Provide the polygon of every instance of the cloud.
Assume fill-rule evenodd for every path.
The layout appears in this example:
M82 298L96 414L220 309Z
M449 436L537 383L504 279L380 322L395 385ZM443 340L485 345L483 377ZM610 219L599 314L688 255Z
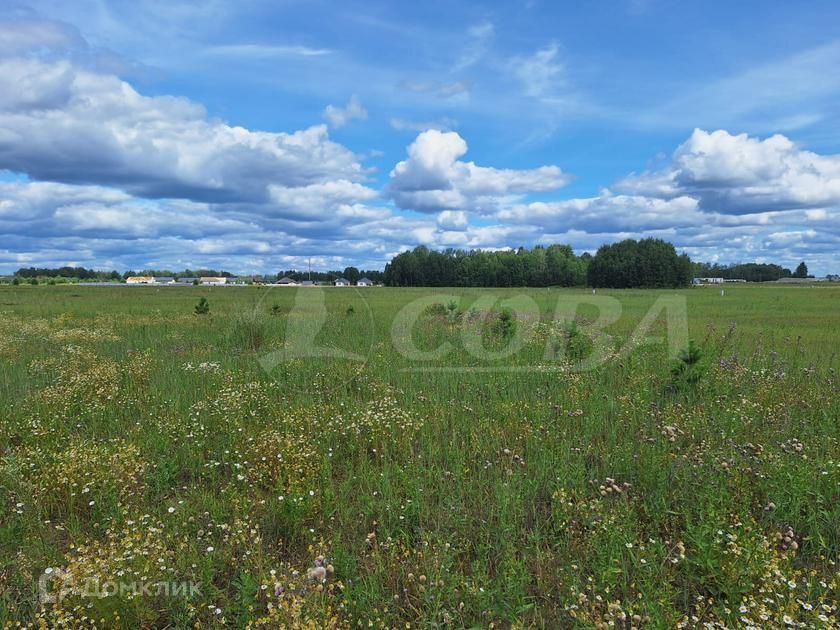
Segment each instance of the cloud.
M442 228L454 230L462 230L468 226L468 219L466 213L462 211L445 210L439 213L437 217L437 224Z
M495 27L493 23L488 20L486 20L471 26L467 30L467 42L452 69L453 72L460 72L469 68L477 64L485 55L495 34Z
M510 61L509 68L511 73L522 85L526 95L535 98L541 98L554 95L565 82L565 67L558 59L559 47L555 42L538 50L530 56L517 56Z
M457 121L446 117L436 121L413 121L398 117L392 117L389 122L391 127L397 130L406 130L418 132L422 132L428 130L449 131L457 126Z
M324 116L332 127L337 128L341 127L351 120L356 119L362 120L367 119L368 114L355 94L350 99L344 108L332 105L328 105L324 111Z
M410 81L401 83L400 87L410 92L421 94L429 94L441 98L447 98L457 97L468 94L472 87L470 82L466 81L443 82L434 80L428 81Z
M230 44L210 47L205 52L210 55L257 59L269 59L279 57L317 57L331 54L333 50L321 48L313 48L301 45L240 44Z
M307 218L311 220L318 220L336 211L339 206L373 199L378 196L377 192L361 184L345 180L337 180L298 187L290 187L270 186L270 203L267 209L268 213L279 213L286 217Z
M444 210L464 210L481 213L489 213L517 196L533 192L554 190L567 184L571 179L556 166L547 166L526 170L502 169L478 166L474 163L459 160L467 151L467 144L458 133L429 130L418 135L408 149L408 159L398 163L391 172L388 192L399 207L424 212L436 212Z
M59 21L41 18L31 10L17 8L0 12L0 32L4 33L0 39L0 56L35 53L41 54L66 52L87 48L87 43L75 27Z
M670 125L679 127L692 126L731 127L756 131L791 131L808 127L836 114L837 97L840 93L840 75L826 69L840 67L840 39L805 49L781 58L775 58L728 76L707 81L693 82L693 87L632 115L622 112L622 116L654 126Z
M670 165L661 170L628 177L616 184L618 190L666 198L685 194L695 197L703 210L731 214L745 214L763 211L814 208L840 205L840 155L821 155L801 149L785 136L778 134L762 140L745 134L733 135L723 130L711 132L696 129L688 140L676 148Z
M270 184L291 187L342 179L357 181L365 175L354 153L329 139L326 127L322 125L291 133L256 132L208 118L201 106L182 98L143 96L121 79L80 69L66 62L49 63L30 59L0 59L0 163L0 167L29 175L32 179L115 186L137 196L186 198L196 201L266 201Z
M697 200L684 196L667 199L626 195L613 195L606 191L597 197L551 202L538 202L513 206L497 213L496 218L506 222L538 225L548 231L563 231L574 229L596 232L608 232L635 231L701 225L706 219L698 209Z

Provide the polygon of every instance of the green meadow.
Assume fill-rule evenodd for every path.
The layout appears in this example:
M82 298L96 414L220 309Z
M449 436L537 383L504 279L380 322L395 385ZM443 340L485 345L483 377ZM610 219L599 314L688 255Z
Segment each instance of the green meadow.
M620 628L707 627L840 627L840 396L840 285L768 286L745 284L678 290L474 289L0 286L0 623L39 627L477 627ZM613 315L602 329L597 328L606 309ZM195 312L203 296L210 312Z

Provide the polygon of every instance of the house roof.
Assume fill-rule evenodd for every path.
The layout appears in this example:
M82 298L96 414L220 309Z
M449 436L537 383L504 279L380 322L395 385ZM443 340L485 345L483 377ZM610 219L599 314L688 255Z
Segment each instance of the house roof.
M191 283L197 280L199 278L191 277L182 277L177 279L177 282L187 283Z
M340 283L345 283L349 284L349 280L348 280L344 278L339 278L334 281L337 283L342 282Z
M293 279L288 277L283 277L277 281L278 284L282 284L295 283L297 282Z
M361 282L370 283L374 283L369 278L365 277L358 279L358 283L363 283Z

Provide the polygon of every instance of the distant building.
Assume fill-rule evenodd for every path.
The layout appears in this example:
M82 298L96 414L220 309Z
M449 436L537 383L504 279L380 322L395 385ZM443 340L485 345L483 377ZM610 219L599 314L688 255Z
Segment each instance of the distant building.
M294 279L287 277L283 277L276 282L277 285L288 286L297 286L298 284Z
M304 280L301 284L302 286L309 287L315 286L315 282L314 282L310 280Z
M192 277L181 277L183 278L178 278L176 282L179 284L194 284L198 282L198 278Z
M153 284L155 281L155 277L145 276L130 276L126 278L126 284Z
M174 278L170 277L154 277L153 279L153 283L156 284L163 284L167 285L170 284L174 284L175 282Z
M727 283L747 283L746 279L725 279L726 284Z
M366 277L362 277L364 278L359 279L357 283L357 286L364 287L369 287L374 285L373 281Z
M337 287L345 287L350 286L350 284L349 280L343 278L339 278L334 281L334 285Z
M200 277L199 281L201 285L224 285L228 282L226 277Z
M706 284L720 284L724 283L724 278L720 277L707 277L705 278L694 278L693 284L697 285Z

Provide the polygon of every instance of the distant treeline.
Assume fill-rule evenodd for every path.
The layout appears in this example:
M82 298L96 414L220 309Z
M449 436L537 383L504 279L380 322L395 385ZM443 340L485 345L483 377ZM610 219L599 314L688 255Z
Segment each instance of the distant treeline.
M399 254L385 268L385 283L391 286L446 286L501 287L527 286L534 287L561 286L567 287L584 286L623 288L636 287L677 287L689 285L692 279L690 259L685 255L679 256L671 244L657 239L644 239L640 241L630 239L615 244L602 246L594 257L587 253L577 256L569 245L538 246L531 249L522 248L505 251L469 251L452 249L436 251L423 247Z
M797 277L804 278L808 276L807 267L803 261L795 272L775 264L768 264L750 263L730 265L725 265L706 263L692 263L693 277L720 277L726 279L741 279L751 282L775 281L782 278Z
M35 278L63 278L83 280L97 280L101 281L114 280L121 280L134 276L173 277L173 278L210 276L215 277L235 277L232 273L225 271L218 271L210 269L186 269L182 271L160 270L143 270L137 271L131 270L121 273L115 270L109 271L104 271L71 266L65 266L57 268L41 268L31 267L18 269L13 276L26 279Z
M82 267L66 266L56 268L41 268L31 267L18 269L14 274L16 277L27 279L43 277L58 278L73 278L83 280L119 280L123 276L117 271L99 271Z
M133 276L168 277L177 278L221 277L228 277L226 278L236 277L235 274L223 270L203 269L186 269L182 271L160 270L147 269L138 271L131 270L127 271L122 275L123 279Z

